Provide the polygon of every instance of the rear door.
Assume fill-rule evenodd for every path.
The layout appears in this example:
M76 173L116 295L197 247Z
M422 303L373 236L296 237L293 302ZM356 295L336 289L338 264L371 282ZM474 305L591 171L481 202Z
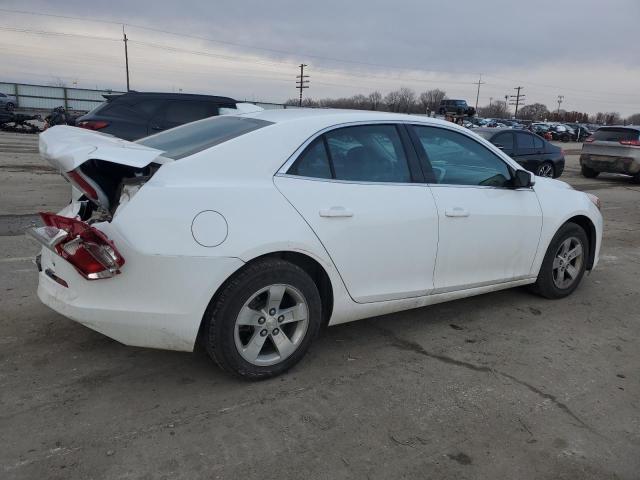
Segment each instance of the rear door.
M514 134L516 142L515 159L528 170L535 171L540 162L543 160L544 154L544 148L537 148L541 144L536 144L534 136L530 133L523 131L516 131Z
M336 266L352 298L360 303L406 298L427 295L433 288L433 273L438 242L438 222L436 206L429 188L422 183L421 173L415 152L402 125L390 124L366 124L339 128L329 131L313 140L287 171L275 177L275 184L303 217L319 238Z

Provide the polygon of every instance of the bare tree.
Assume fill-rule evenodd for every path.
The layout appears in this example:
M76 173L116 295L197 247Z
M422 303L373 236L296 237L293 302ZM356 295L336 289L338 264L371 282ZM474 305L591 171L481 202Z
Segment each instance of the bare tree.
M388 93L384 98L384 103L388 111L393 112L399 112L401 100L401 96L400 91L396 90Z
M525 105L519 112L518 117L522 119L529 120L544 120L549 117L549 111L547 107L543 104L539 103L532 103L534 104Z
M399 91L400 112L406 113L410 113L416 110L416 95L414 91L410 88L402 87Z
M382 96L380 92L376 91L373 92L368 95L369 104L369 108L372 110L380 110L381 108L382 100Z
M633 125L640 125L640 113L637 113L632 115L627 118L627 123Z
M510 115L506 102L502 101L494 101L489 105L478 108L478 115L482 117L491 118L508 118Z
M432 89L421 93L419 97L420 104L422 108L422 113L428 113L431 111L437 111L441 101L446 98L446 92L442 90L438 89Z

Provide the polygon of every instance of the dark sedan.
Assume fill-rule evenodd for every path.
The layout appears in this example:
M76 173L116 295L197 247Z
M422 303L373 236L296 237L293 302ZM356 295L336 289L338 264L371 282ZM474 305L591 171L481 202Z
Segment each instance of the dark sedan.
M539 176L557 178L563 173L565 162L564 151L537 135L528 131L505 128L477 128L472 131L494 144L528 170Z
M235 109L237 104L235 100L225 97L202 95L167 93L130 92L123 94L104 95L106 101L87 114L77 119L76 126L110 134L129 141L136 140L149 135L187 123L220 114L220 108L228 108Z

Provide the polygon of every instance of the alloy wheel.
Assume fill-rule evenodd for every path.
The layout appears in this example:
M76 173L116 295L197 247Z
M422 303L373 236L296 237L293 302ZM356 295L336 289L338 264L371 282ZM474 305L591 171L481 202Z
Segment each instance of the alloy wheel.
M575 237L569 237L561 243L554 257L553 266L553 281L556 287L563 290L572 286L580 274L584 258L583 251L583 246L579 239Z
M239 354L248 362L254 365L263 366L275 365L283 361L294 353L303 341L309 325L309 310L303 294L293 286L284 284L274 284L263 288L251 295L238 314L235 324L235 344Z
M552 165L549 163L543 163L538 169L537 175L543 177L547 177L552 178L554 173L554 169Z

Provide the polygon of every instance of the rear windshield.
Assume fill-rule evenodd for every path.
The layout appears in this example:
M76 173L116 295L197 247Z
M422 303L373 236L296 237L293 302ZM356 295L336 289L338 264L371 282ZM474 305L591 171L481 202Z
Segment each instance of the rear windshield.
M605 127L599 129L593 134L594 140L599 141L604 141L619 142L625 140L639 140L640 133L638 130L626 128L618 127Z
M204 119L184 125L141 139L137 143L164 151L163 156L174 159L179 159L191 155L245 134L272 124L272 122L257 119L231 116L218 116Z

